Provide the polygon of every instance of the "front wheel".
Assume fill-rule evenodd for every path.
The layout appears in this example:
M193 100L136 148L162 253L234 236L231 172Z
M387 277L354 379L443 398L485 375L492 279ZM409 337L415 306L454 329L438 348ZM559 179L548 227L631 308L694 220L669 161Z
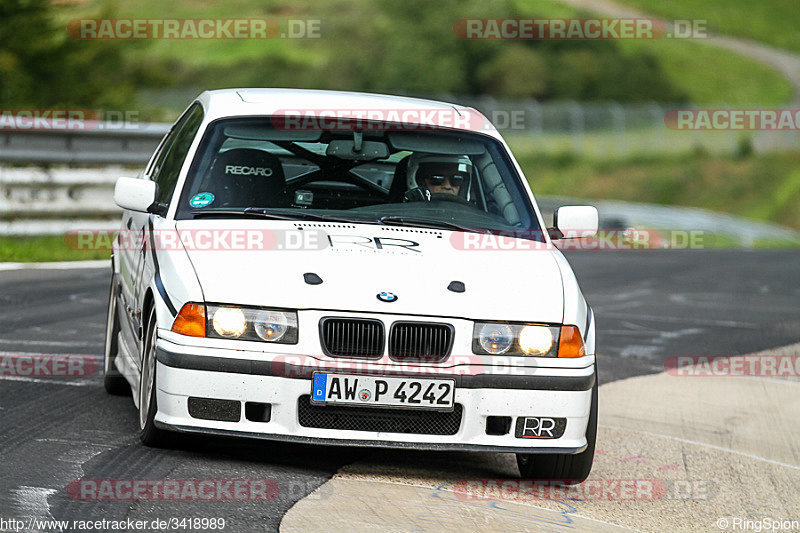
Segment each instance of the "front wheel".
M156 427L154 421L157 410L157 387L156 364L157 327L155 309L153 308L149 311L144 338L142 344L143 353L138 395L139 401L139 415L140 441L147 446L154 447L162 447L166 445L169 437L169 433Z
M576 454L517 454L517 461L520 472L522 478L546 481L562 481L567 484L578 484L588 478L592 468L596 437L598 409L598 383L596 378L592 389L590 414L586 432L587 446L583 452ZM595 366L595 377L597 375Z
M104 347L104 385L105 389L109 394L116 395L129 395L131 392L130 386L125 378L120 374L115 365L115 361L118 355L118 337L120 330L120 325L117 310L117 302L119 294L119 288L113 275L112 275L107 316L107 323Z

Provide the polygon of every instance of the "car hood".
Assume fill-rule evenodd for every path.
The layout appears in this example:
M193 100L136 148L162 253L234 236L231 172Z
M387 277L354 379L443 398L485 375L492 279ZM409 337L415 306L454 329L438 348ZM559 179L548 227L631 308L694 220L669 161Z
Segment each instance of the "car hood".
M390 226L238 220L196 220L178 222L176 226L192 263L207 302L273 307L406 314L517 321L561 322L563 314L562 278L552 250L466 250L454 243L462 242L463 234L455 232ZM216 249L198 245L197 235L207 231L218 233L245 231L252 236L263 235L264 246L244 246ZM303 278L306 273L317 274L322 284L311 285ZM381 292L390 292L398 297L389 304L376 296ZM454 281L464 283L464 292L455 292L447 288Z

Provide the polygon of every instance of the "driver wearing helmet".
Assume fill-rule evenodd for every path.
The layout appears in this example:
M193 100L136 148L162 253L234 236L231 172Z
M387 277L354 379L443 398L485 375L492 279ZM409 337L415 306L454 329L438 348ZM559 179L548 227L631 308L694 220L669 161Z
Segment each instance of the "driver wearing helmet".
M404 201L429 201L437 198L431 195L450 195L466 199L467 191L472 169L472 163L468 157L442 154L415 153L410 156L408 171L408 183L410 190L404 195Z

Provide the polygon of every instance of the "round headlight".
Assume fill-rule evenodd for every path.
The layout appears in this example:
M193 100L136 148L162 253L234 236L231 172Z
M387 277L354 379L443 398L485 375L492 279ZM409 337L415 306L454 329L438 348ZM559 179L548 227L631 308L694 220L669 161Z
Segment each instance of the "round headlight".
M553 336L549 328L541 326L524 326L520 332L519 339L519 344L522 351L528 355L542 355L550 351L554 341Z
M254 323L254 328L257 335L262 339L266 341L276 341L282 338L286 333L288 329L288 322L284 314L278 313L269 313L269 315L263 319L260 319Z
M499 355L504 353L510 349L514 341L514 336L511 327L505 324L486 324L481 329L479 333L479 342L482 349L491 354Z
M223 307L216 310L212 319L212 324L215 332L221 336L228 337L239 337L245 332L247 323L243 312L237 308Z

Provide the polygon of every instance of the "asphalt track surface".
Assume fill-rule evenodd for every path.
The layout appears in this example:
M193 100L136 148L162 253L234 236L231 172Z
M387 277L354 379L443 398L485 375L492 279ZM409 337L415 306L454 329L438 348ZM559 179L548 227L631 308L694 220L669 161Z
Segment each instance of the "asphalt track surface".
M276 530L289 508L335 474L342 466L381 454L369 449L313 446L195 437L181 441L169 450L150 449L138 444L136 414L131 398L106 396L100 374L74 380L15 378L0 378L0 518L79 520L161 519L187 517L225 518L225 531ZM596 316L601 383L664 371L664 360L671 355L739 355L793 343L800 339L800 250L737 251L604 251L567 253ZM0 355L35 354L85 354L101 359L109 275L108 269L0 270ZM200 501L196 502L84 501L70 497L66 487L76 479L267 479L276 481L280 494L271 502Z

